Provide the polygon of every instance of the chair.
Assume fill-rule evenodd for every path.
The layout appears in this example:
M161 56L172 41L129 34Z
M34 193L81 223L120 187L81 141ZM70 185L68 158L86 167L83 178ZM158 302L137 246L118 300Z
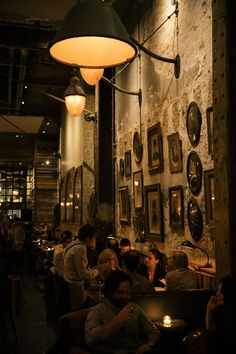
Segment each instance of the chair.
M82 309L74 311L64 315L60 318L59 325L59 332L58 339L54 346L46 353L50 354L52 353L71 354L90 354L88 346L86 344L85 340L84 325L88 314L90 309L86 308L87 309Z

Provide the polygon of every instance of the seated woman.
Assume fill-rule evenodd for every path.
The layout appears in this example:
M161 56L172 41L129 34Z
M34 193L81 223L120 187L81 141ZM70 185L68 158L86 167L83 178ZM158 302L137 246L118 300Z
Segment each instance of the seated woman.
M139 274L143 275L151 281L156 289L157 290L165 290L165 286L166 282L165 280L166 274L166 258L165 254L161 252L157 249L153 248L148 250L148 252L144 260L144 264L141 265L138 270Z
M137 272L140 260L140 255L137 251L131 250L127 252L126 252L123 257L123 266L124 270L130 277L132 281L131 295L133 296L136 295L140 295L151 294L155 293L155 289L153 283L148 279Z
M167 268L168 271L166 275L166 290L180 290L195 289L199 288L199 281L198 274L193 270L188 267L188 257L186 253L182 251L173 251L168 259L168 263Z
M101 274L100 272L100 277L103 283L109 273L114 270L120 270L120 268L118 260L116 254L114 250L110 248L106 248L99 254L98 259L98 264L110 264L111 268L111 270L104 270Z

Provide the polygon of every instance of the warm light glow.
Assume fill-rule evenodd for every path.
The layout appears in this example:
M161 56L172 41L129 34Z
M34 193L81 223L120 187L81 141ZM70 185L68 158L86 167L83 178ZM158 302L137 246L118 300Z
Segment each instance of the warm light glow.
M50 48L50 53L53 58L63 63L68 65L92 68L101 68L116 66L130 61L135 56L136 52L134 48L129 44L116 39L111 38L93 37L88 37L84 36L86 37L69 38L56 43Z
M102 68L111 67L123 64L132 60L135 56L137 52L137 48L130 38L123 23L114 9L103 1L97 0L79 0L69 11L66 15L59 30L54 39L50 44L49 48L51 56L60 62L74 67L95 68Z
M83 111L84 110L86 97L77 95L70 95L72 96L67 96L65 97L65 101L67 109L72 116L79 116Z
M165 327L170 327L171 325L171 317L169 315L165 315L163 318L163 323Z
M90 85L96 85L102 77L104 72L104 68L95 69L87 68L80 68L80 72L85 82Z

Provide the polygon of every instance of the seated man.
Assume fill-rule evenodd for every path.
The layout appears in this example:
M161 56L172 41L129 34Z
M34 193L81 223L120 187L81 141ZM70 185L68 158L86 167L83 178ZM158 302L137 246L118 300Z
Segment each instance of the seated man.
M150 320L146 316L141 308L137 304L129 302L131 291L132 281L128 274L120 270L116 270L109 274L105 281L103 292L105 297L104 301L91 309L88 315L85 325L85 338L87 343L90 347L93 354L131 354L154 353L153 349L160 340L160 332Z
M118 255L117 255L120 267L122 267L123 257L125 254L127 252L131 250L131 243L129 239L124 237L125 238L121 238L120 243Z
M155 293L155 289L153 283L148 279L144 276L140 275L137 271L140 261L140 256L138 252L133 250L130 251L125 253L123 258L124 270L128 273L131 278L132 282L132 287L131 291L132 295L138 295L151 294Z
M166 290L180 290L195 289L199 288L199 281L198 274L193 270L188 267L188 257L186 253L182 251L173 251L168 260L167 272L166 279Z

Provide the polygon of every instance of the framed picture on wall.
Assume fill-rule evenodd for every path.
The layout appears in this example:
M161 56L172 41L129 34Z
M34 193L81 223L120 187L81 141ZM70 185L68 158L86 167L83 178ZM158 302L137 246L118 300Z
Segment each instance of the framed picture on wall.
M131 166L131 150L127 151L125 153L125 162L124 160L125 168L125 176L127 177L131 176L132 169Z
M152 173L163 172L164 168L163 159L163 145L162 140L161 127L160 122L148 129L147 133L148 149L148 160L149 172Z
M121 177L125 176L124 175L125 166L124 165L124 160L121 158L119 161L119 172Z
M141 209L143 206L143 185L142 170L133 173L133 188L134 204L134 208L137 209Z
M169 223L171 228L174 229L183 229L184 225L184 213L183 192L183 188L180 184L179 186L174 186L169 188Z
M62 224L65 220L65 203L66 185L66 176L64 176L61 180L60 184L59 195L60 214L60 221Z
M179 133L177 132L167 136L168 141L169 153L169 163L170 171L171 173L175 173L182 172L183 168L182 157L182 143L179 137Z
M128 186L124 186L126 187L121 187L119 190L119 207L120 223L129 224L130 222L130 214L129 197Z
M146 230L146 236L150 238L156 239L160 241L163 241L163 215L162 202L161 185L159 184L155 184L153 185L145 186L144 188L145 202L145 216L146 222L145 220Z
M67 222L73 222L73 207L74 201L73 197L74 187L74 168L72 168L72 169L68 171L66 181L66 188L65 207L66 208L65 215L66 215L65 220Z
M214 151L213 138L213 109L214 108L210 107L206 109L207 124L208 142L208 152L211 156L213 158Z
M208 225L214 225L215 214L214 209L215 211L215 186L214 169L212 169L204 171L204 175L205 203L206 223Z
M82 175L83 169L83 167L81 166L76 169L74 177L74 222L79 225L81 225L82 221L82 181L83 173Z

